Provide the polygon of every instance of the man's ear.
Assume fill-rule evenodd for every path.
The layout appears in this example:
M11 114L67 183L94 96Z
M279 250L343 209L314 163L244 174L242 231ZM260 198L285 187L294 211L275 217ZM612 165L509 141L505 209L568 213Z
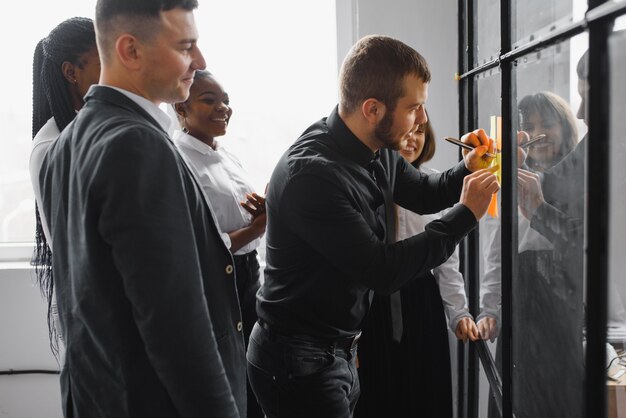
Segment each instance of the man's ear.
M71 84L75 84L77 83L75 67L72 63L68 61L64 61L62 64L61 68L65 79Z
M375 125L382 120L384 116L386 111L386 107L383 103L378 100L374 98L370 98L365 100L362 104L361 109L363 116L370 124Z
M124 34L119 36L115 45L116 53L122 65L129 69L139 69L141 66L139 49L141 46L137 38L129 34Z

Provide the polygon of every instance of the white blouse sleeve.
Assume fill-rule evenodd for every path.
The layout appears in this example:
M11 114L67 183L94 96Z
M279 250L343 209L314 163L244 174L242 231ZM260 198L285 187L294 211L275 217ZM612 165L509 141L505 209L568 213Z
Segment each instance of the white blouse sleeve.
M432 270L438 284L448 320L450 329L455 332L460 320L466 317L472 318L471 314L469 313L464 285L464 280L462 275L459 270L459 265L458 246L453 254L441 265Z
M485 255L484 274L480 284L480 308L481 312L477 318L477 322L485 316L495 318L499 326L500 321L501 301L501 253L500 230L500 222L496 219L487 219L483 224L483 230L486 236L485 245L483 249Z

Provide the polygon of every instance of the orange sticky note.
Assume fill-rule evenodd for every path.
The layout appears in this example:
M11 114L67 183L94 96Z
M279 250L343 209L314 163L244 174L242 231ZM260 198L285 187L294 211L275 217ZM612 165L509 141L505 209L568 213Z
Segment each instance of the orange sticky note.
M499 214L499 212L497 194L493 193L492 198L488 208L488 214L493 218L498 218Z

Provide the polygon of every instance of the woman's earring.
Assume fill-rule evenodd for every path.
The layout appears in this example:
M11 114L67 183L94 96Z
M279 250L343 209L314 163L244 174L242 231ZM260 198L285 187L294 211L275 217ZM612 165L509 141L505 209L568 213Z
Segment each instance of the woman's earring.
M188 134L189 132L188 128L186 126L186 119L187 118L183 119L182 130L185 134Z

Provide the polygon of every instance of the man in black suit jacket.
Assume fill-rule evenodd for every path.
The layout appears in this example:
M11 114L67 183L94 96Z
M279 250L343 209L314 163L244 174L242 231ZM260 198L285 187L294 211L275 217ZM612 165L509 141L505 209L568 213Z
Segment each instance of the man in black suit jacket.
M193 16L196 0L163 1L149 0L98 0L96 15L96 30L102 65L100 84L90 88L85 106L49 151L39 176L43 192L42 208L49 222L54 246L53 262L60 320L66 351L61 377L64 414L69 417L238 417L246 415L245 358L232 258L220 235L211 211L201 191L167 135L170 119L157 105L186 100L195 70L205 68L205 61L196 45L197 33Z

